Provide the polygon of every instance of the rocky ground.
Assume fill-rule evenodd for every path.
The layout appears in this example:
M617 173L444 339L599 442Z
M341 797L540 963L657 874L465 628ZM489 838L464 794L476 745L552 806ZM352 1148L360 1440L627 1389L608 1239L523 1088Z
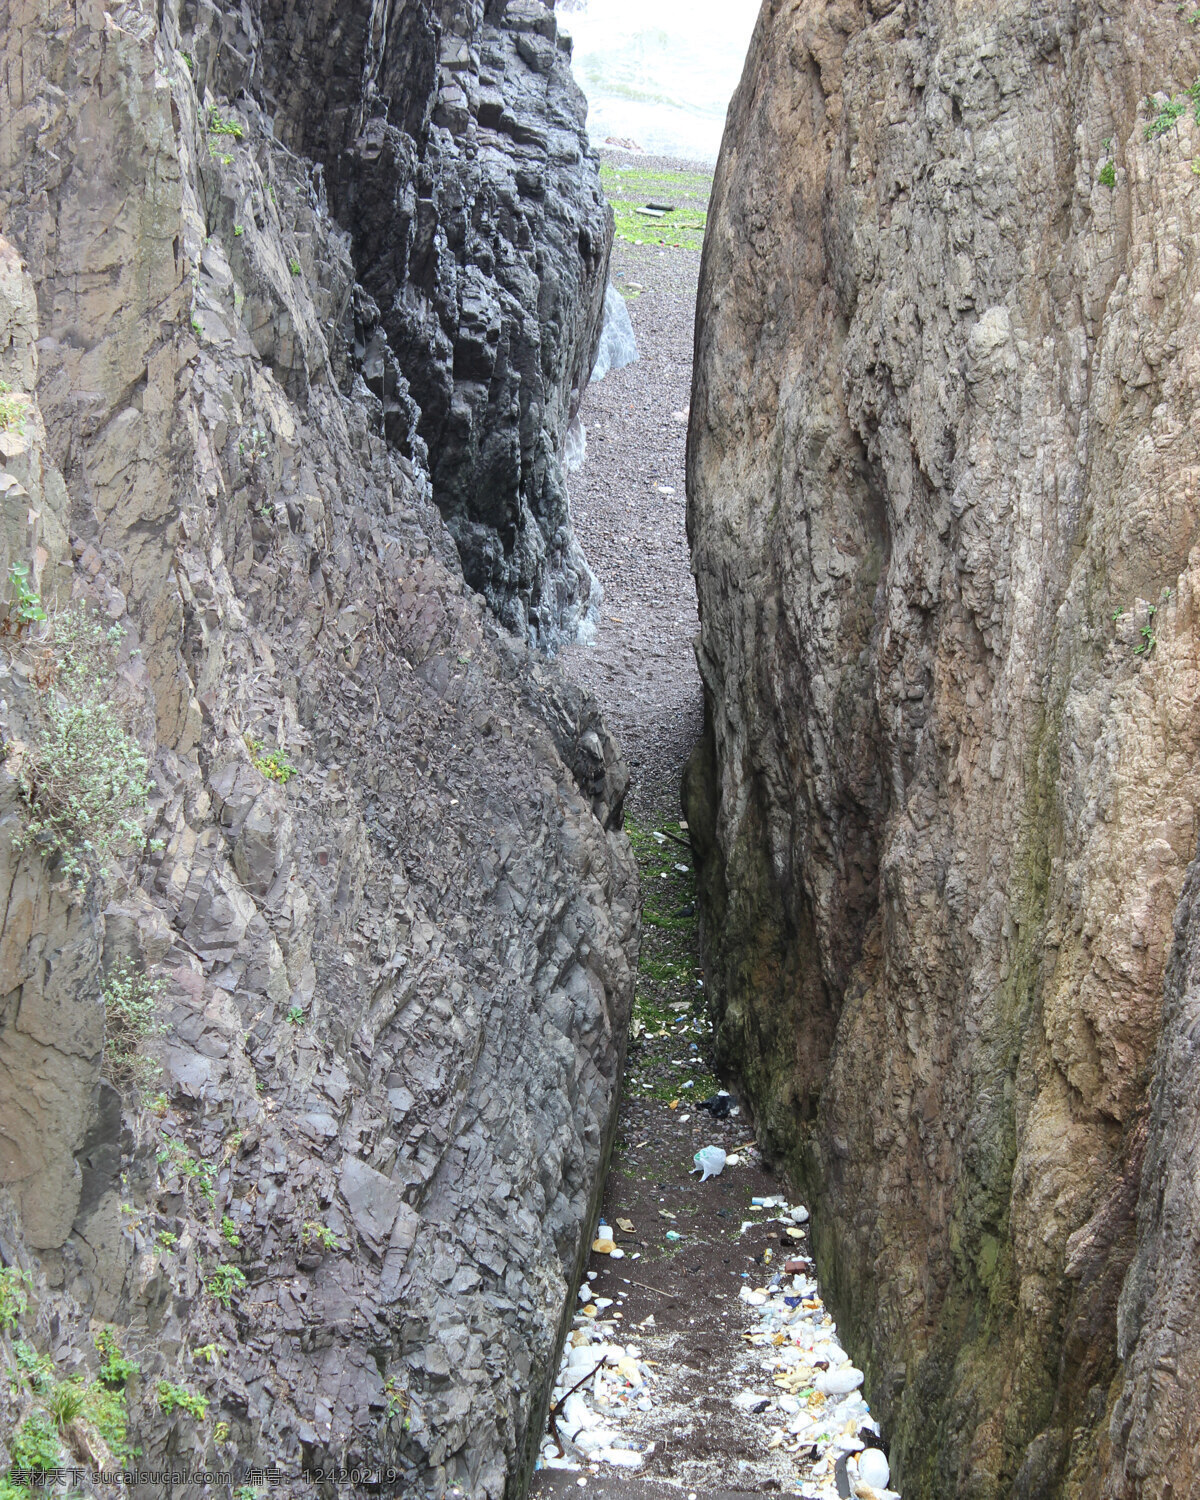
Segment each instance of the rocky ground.
M633 778L627 824L639 865L645 902L643 943L616 1145L604 1195L602 1227L591 1257L532 1494L539 1498L586 1493L600 1500L730 1500L743 1495L837 1495L840 1454L878 1439L858 1432L869 1419L855 1391L844 1400L817 1387L826 1367L848 1366L808 1272L806 1229L790 1216L784 1189L756 1150L753 1123L735 1100L724 1100L720 1119L696 1106L719 1095L711 1065L711 1028L701 975L691 848L677 807L681 769L700 731L701 694L691 643L698 626L685 530L683 472L699 236L707 179L687 165L609 156L602 173L618 220L612 277L627 298L640 358L590 387L582 409L589 451L571 486L575 527L606 594L595 643L564 652L566 670L596 694L629 759ZM701 1183L692 1157L709 1146L728 1153L720 1174ZM675 204L676 216L638 219L638 202Z
M610 277L626 298L639 347L639 359L589 387L580 413L588 436L584 466L571 477L570 494L575 533L605 592L594 644L565 649L561 658L566 673L594 693L624 750L632 772L630 807L678 815L680 774L701 727L702 697L691 644L699 628L685 529L684 459L692 360L693 319L700 255L695 225L703 223L710 172L685 163L673 164L606 154L602 176L619 221ZM626 204L633 199L677 204L678 228L665 220L643 219L645 244L632 241L640 222Z

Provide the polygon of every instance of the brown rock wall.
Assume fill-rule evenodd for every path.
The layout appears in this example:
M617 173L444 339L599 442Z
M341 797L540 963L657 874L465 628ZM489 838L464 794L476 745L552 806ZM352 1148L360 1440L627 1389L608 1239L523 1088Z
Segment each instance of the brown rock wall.
M1196 673L1196 266L1190 248L1199 199L1193 102L1159 133L1152 121L1200 72L1195 31L1161 6L877 6L765 4L722 148L703 266L689 453L689 525L700 600L708 730L689 772L686 802L704 862L706 937L726 1065L745 1080L773 1148L812 1189L820 1257L895 1442L896 1471L906 1495L1097 1493L1118 1373L1115 1303L1133 1248L1132 1214L1173 912L1195 844L1200 703Z

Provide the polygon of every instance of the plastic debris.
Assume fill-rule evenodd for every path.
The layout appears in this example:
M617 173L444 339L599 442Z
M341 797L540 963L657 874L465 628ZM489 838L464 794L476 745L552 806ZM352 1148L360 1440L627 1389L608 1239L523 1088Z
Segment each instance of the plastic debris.
M624 297L610 284L605 292L603 323L591 376L592 381L601 380L610 370L619 369L637 360L638 352L630 315Z
M727 1090L720 1090L718 1093L705 1100L698 1102L696 1108L708 1111L715 1118L725 1118L730 1114L732 1099Z
M876 1489L885 1489L890 1479L890 1468L887 1458L880 1449L868 1448L858 1456L857 1467L859 1480Z
M701 1183L712 1177L719 1176L726 1164L727 1160L726 1152L722 1148L713 1146L707 1146L696 1152L693 1158L695 1165L692 1171L701 1171Z

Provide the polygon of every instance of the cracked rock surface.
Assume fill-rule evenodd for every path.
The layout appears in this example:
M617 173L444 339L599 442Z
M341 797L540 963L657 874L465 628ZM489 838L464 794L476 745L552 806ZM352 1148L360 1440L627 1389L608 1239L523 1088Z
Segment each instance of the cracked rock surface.
M1184 15L1157 5L769 4L763 7L717 169L701 278L688 466L689 530L700 605L707 726L686 782L721 1063L754 1101L765 1146L811 1201L821 1281L891 1443L896 1483L908 1496L1163 1495L1190 1492L1198 1406L1183 1345L1198 1277L1195 1200L1180 1196L1194 1141L1195 1098L1186 1101L1190 945L1184 938L1162 1006L1173 916L1198 839L1200 680L1197 676L1197 259L1200 129L1188 91L1200 71L1200 43Z
M343 1480L302 1487L300 1470L369 1464L396 1496L510 1498L526 1486L610 1145L640 922L636 872L620 825L627 772L594 702L541 657L495 622L441 516L453 453L466 487L473 444L521 479L494 531L505 560L542 536L557 479L556 436L587 358L608 243L605 212L555 199L568 125L546 115L543 143L515 134L565 89L551 12L538 5L345 8L297 36L282 6L11 4L0 12L0 373L21 408L0 434L3 570L20 562L52 619L0 641L5 759L0 769L0 1260L29 1274L28 1306L0 1337L6 1370L19 1338L51 1361L55 1378L97 1378L96 1329L109 1323L140 1371L127 1390L129 1436L147 1469L280 1470L279 1494L359 1492ZM121 711L152 768L142 822L152 843L76 894L20 831L27 815L21 778L56 680L53 627L70 599L108 627ZM329 201L351 191L355 159L361 48L411 86L382 135L413 158L391 185L415 216L390 303ZM390 341L396 300L470 344L501 308L495 367L487 377L447 357L449 411L470 407L457 437L428 427L425 376ZM117 1089L105 1057L104 984L123 961L156 984L153 1083ZM456 48L506 101L486 142L454 115L446 49ZM0 1381L0 1467L41 1397L31 1381ZM478 579L495 604L558 589L550 562L509 575ZM64 1459L113 1469L118 1440L82 1423L62 1435ZM284 50L298 88L308 46L330 70L329 95L282 93ZM474 262L486 200L495 219L496 279ZM420 237L438 296L414 278ZM585 198L591 168L577 156L570 169Z

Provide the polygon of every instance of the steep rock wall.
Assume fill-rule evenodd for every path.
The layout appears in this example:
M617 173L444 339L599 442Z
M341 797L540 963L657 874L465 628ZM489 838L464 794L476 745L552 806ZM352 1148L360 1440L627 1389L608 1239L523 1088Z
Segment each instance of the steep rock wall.
M910 1496L1181 1494L1170 1445L1194 1442L1196 1406L1184 1359L1149 1369L1171 1323L1166 1206L1143 1198L1141 1248L1118 1349L1117 1298L1137 1243L1135 1217L1145 1143L1174 1207L1191 1124L1165 1126L1185 1068L1179 1039L1160 1055L1155 1109L1147 1115L1173 912L1197 842L1197 480L1199 128L1187 90L1200 72L1200 46L1186 16L1164 6L767 2L729 115L703 259L689 451L689 524L701 611L707 730L687 773L685 800L701 863L704 934L724 1065L747 1085L768 1144L812 1192L819 1263L894 1442L895 1473Z
M392 1472L383 1494L511 1498L526 1485L611 1138L637 942L636 874L620 824L626 772L592 702L495 625L433 503L416 407L400 388L397 358L356 274L352 242L327 209L320 169L284 145L253 89L253 8L189 12L140 0L108 7L3 0L0 15L0 374L20 410L0 407L4 566L21 563L51 619L17 630L12 580L0 645L5 756L0 772L0 1259L30 1272L31 1300L16 1329L0 1331L5 1368L18 1335L52 1358L56 1374L96 1375L95 1328L109 1322L142 1371L129 1390L130 1435L148 1468L280 1469L286 1487L307 1467L366 1463ZM152 767L140 820L152 843L77 889L28 837L30 768L45 754L45 719L64 686L63 626L68 601L102 623L117 705ZM106 1044L105 988L125 963L157 984L156 1027L139 1049L161 1072L138 1089L116 1078ZM0 1465L37 1392L0 1381ZM225 48L248 65L237 102L207 89ZM66 1456L110 1467L115 1456L93 1428L72 1428ZM208 1401L203 1417L161 1399L160 1380ZM587 285L562 292L582 348Z
M191 0L182 10L183 43L194 50L198 84L233 99L244 89L262 103L280 141L324 166L333 215L349 230L357 277L368 296L357 319L367 379L388 408L389 436L411 457L413 441L427 448L434 495L459 548L466 577L510 628L549 648L573 637L599 604L599 591L572 533L561 463L563 438L588 377L600 324L612 228L584 125L587 107L569 69L569 44L558 35L553 9L538 0L424 0L399 6L364 0L350 11L328 1L302 9L269 0L213 11L212 0Z

